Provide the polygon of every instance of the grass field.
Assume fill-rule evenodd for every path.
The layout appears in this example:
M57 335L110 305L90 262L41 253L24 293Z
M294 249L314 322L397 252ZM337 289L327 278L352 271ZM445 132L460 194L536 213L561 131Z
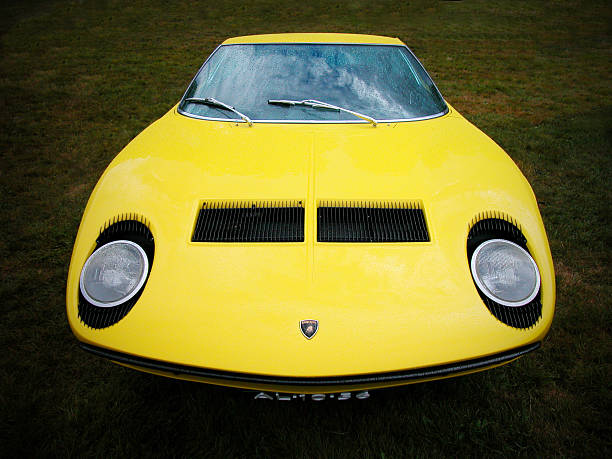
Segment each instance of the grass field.
M0 456L276 456L315 457L498 456L612 456L610 249L612 243L611 196L612 147L612 8L608 2L548 1L311 1L124 2L123 1L3 2L0 8L0 194L0 299L2 319L0 365ZM229 36L292 31L351 32L399 36L416 52L450 103L500 144L518 164L534 188L549 236L557 275L557 310L553 326L541 350L502 368L465 377L373 393L372 399L358 403L262 403L244 392L160 378L125 369L79 351L65 317L65 283L72 246L87 198L105 167L129 140L176 103L199 66L218 43Z

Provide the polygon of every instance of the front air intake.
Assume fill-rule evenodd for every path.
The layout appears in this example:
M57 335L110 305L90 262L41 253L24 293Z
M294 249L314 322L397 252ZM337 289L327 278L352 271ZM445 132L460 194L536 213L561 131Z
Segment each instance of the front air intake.
M318 209L317 241L322 242L347 242L351 243L368 242L380 243L397 242L426 242L430 240L423 210L420 202L405 202L320 202Z
M192 242L232 242L236 243L267 242L304 242L304 208L301 201L267 201L263 202L241 201L239 202L204 202L199 212L192 238Z

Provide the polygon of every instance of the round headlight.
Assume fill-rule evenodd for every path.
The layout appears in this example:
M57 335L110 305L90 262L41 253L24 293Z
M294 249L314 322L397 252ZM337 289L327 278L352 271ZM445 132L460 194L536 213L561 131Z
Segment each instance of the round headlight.
M523 306L531 302L539 292L540 284L540 275L536 263L527 251L515 243L502 239L492 239L484 242L475 249L471 261L471 271L478 288L490 299L502 305L513 307Z
M85 299L93 305L100 307L113 307L126 302L139 292L147 278L149 262L144 250L136 243L126 240L118 240L109 243L97 249L87 260L82 270L80 278L80 289Z

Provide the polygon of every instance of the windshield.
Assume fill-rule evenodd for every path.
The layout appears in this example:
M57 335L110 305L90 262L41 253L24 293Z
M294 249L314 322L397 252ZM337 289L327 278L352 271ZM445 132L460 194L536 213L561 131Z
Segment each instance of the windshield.
M220 46L210 57L191 84L179 106L179 111L191 116L219 119L235 119L236 115L221 107L188 101L189 98L212 98L222 101L243 113L254 121L305 122L367 122L347 112L319 109L300 105L288 106L268 104L268 100L301 100L312 99L319 100L361 113L380 121L391 120L411 120L437 116L447 112L446 104L432 81L418 61L406 47L389 45L307 44L241 44Z

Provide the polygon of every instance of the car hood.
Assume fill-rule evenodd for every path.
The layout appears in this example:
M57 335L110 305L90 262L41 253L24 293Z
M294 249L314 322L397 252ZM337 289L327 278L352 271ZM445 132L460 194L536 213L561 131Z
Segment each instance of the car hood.
M75 244L68 282L68 312L72 329L81 341L140 356L222 370L295 376L316 376L390 371L444 363L491 354L542 339L551 323L554 298L554 281L550 253L536 201L528 183L510 158L496 144L451 108L446 116L425 121L383 124L254 124L197 120L178 114L175 108L140 134L114 159L92 193ZM517 330L500 322L484 307L472 280L466 254L466 236L474 219L486 212L503 214L518 221L542 274L543 318L531 329ZM117 324L102 330L89 329L78 320L78 276L103 226L119 216L134 215L146 220L155 238L155 258L147 286L134 309ZM192 243L191 238L199 209L204 201L302 201L305 209L305 241L301 243ZM431 241L418 243L320 243L316 241L316 206L322 202L393 202L418 201L424 210ZM319 333L309 342L300 334L299 321L305 319L319 320Z

